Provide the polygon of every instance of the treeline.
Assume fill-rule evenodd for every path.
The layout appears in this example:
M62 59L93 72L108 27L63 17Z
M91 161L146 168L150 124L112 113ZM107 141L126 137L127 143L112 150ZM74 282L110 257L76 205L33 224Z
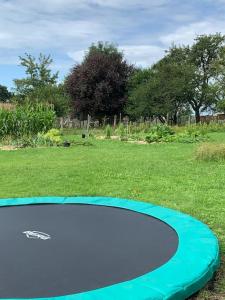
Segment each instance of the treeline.
M20 58L20 64L26 69L26 78L13 80L15 87L12 94L5 87L0 85L0 101L12 101L18 103L47 103L53 105L57 116L64 116L71 114L85 120L88 114L97 119L112 118L116 115L127 115L132 119L156 117L164 123L169 120L176 125L180 116L195 114L197 124L200 120L200 113L207 110L218 111L225 111L225 36L218 33L213 35L205 35L197 36L192 45L173 45L166 51L162 59L149 68L139 68L127 62L123 53L113 44L100 42L91 46L86 53L82 62L75 65L62 83L58 84L58 73L53 73L50 67L52 63L51 57L41 54L37 59L28 54Z

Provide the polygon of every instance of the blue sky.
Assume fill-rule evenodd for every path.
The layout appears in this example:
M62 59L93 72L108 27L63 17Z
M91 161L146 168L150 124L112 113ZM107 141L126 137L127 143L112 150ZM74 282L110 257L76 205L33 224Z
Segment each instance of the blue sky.
M35 0L0 0L0 83L9 87L13 87L13 79L23 77L24 73L23 68L18 65L18 57L26 52L35 55L41 53L50 54L54 60L53 70L60 70L60 80L65 76L74 64L81 61L85 51L93 42L106 41L116 43L124 53L128 61L142 67L149 66L163 56L164 52L173 42L177 44L192 44L194 37L198 34L221 32L225 34L225 0L141 0Z

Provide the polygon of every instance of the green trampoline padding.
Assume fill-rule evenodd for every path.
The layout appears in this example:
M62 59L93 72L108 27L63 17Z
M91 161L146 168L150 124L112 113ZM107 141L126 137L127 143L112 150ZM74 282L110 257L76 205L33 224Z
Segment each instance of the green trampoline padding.
M115 198L103 197L35 197L33 198L19 198L1 199L0 204L3 207L36 204L83 204L121 208L147 215L158 219L164 222L170 226L176 231L179 240L177 250L173 256L166 263L150 272L133 279L101 288L97 289L65 296L41 298L43 299L78 300L180 300L185 299L201 289L212 277L219 265L219 247L217 238L207 226L199 221L187 215L173 210L143 202ZM1 292L1 282L0 284L0 294Z

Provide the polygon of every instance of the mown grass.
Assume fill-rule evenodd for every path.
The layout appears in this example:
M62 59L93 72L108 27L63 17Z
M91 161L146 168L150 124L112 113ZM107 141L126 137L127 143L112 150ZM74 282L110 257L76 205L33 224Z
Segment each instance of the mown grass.
M118 141L105 140L101 141L93 140L93 146L74 146L70 148L48 148L22 149L15 151L0 151L0 198L50 195L67 196L78 195L99 195L121 197L141 200L176 209L189 214L208 224L219 237L223 262L225 250L225 161L198 161L193 157L197 144L183 144L177 143L142 145L131 144ZM223 263L213 287L213 291L204 290L197 299L225 299L224 293L225 287L225 264ZM212 133L210 139L216 142L225 142L225 133Z

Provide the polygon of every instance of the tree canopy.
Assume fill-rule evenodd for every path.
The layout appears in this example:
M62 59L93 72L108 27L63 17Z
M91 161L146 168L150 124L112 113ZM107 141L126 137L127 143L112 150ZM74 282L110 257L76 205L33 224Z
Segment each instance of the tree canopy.
M37 88L41 88L50 85L56 85L58 77L58 72L52 74L52 71L50 67L53 61L49 54L48 56L41 53L37 59L30 54L26 53L24 57L19 57L20 61L20 65L25 68L26 77L22 79L14 79L15 89L15 93L20 96L25 96Z
M53 73L50 67L53 62L52 58L41 53L38 58L36 58L29 54L25 54L25 57L20 57L20 65L25 68L26 77L22 79L18 79L14 80L15 86L15 97L14 97L17 102L40 102L54 105L53 106L57 116L63 116L69 113L70 107L70 99L64 88L64 83L58 84L57 85L58 73L59 72Z
M66 81L67 89L72 99L75 113L78 113L84 117L88 114L95 117L111 116L122 112L126 103L127 97L127 84L130 74L132 73L133 67L127 63L122 52L121 52L112 44L99 42L98 44L94 44L91 46L86 54L82 63L77 65L73 68Z
M225 36L218 33L213 35L205 35L197 36L192 46L178 46L174 45L168 50L163 58L148 70L141 70L138 75L134 74L131 81L127 111L132 116L138 117L138 115L147 116L157 115L162 121L168 114L176 125L178 114L190 107L194 111L196 118L196 122L200 122L200 112L210 108L215 107L217 102L222 98L224 99L225 87L224 89L225 77L225 47L224 49ZM137 82L136 86L131 82ZM146 80L145 75L149 76Z
M0 102L5 102L9 101L12 96L12 95L8 90L6 86L0 85Z
M157 117L163 122L170 120L173 124L177 124L179 117L184 114L195 114L196 122L200 122L200 113L208 109L225 111L225 36L219 33L206 35L200 35L196 37L192 45L172 45L165 53L164 57L148 68L136 68L127 62L123 53L113 44L101 42L91 45L86 53L82 62L74 66L64 82L60 84L57 83L58 77L58 72L54 73L51 69L52 58L41 53L38 58L28 54L20 58L20 63L25 69L26 77L15 81L15 91L14 98L18 101L35 101L53 104L58 116L66 115L70 110L82 119L86 119L88 114L95 118L111 117L122 113L127 114L134 119L142 117ZM10 95L5 87L0 86L0 96L5 102Z

